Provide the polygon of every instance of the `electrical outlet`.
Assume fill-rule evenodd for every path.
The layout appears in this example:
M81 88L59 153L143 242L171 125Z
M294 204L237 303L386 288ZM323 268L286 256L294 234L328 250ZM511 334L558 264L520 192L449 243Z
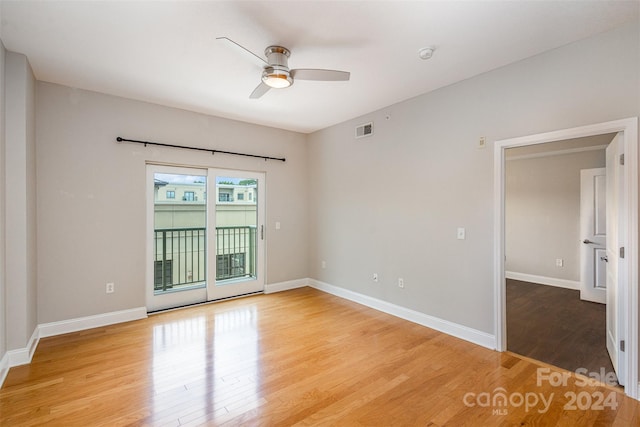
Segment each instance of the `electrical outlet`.
M321 263L322 270L323 269L327 268L326 267L326 261L323 260Z
M378 275L377 273L373 273L373 282L378 282Z
M464 240L466 237L466 232L465 228L461 227L460 227L458 228L457 229L457 239L462 240Z
M403 278L399 278L398 281L398 287L400 288L404 288L404 282Z
M559 267L563 267L563 263L564 263L563 259L559 258L557 259L556 260L556 266Z
M107 294L116 292L115 291L115 286L113 282L108 282L110 283L106 283L106 292Z

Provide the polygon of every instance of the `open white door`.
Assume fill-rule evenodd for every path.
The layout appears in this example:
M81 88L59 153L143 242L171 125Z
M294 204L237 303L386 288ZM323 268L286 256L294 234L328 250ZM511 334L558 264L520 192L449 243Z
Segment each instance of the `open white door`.
M581 277L580 299L598 303L606 304L606 283L607 279L606 266L606 168L601 168L581 170L581 183L580 234L582 241L580 255Z
M620 231L624 230L623 217L619 208L623 203L624 194L622 190L623 181L622 168L620 161L620 157L623 152L623 139L620 133L612 141L606 149L606 206L607 224L606 229L607 233L606 252L607 265L606 270L606 327L607 337L606 346L620 384L624 386L625 371L625 352L621 350L621 342L625 340L626 334L624 327L622 312L624 305L619 304L620 284L619 268L620 258L621 236Z

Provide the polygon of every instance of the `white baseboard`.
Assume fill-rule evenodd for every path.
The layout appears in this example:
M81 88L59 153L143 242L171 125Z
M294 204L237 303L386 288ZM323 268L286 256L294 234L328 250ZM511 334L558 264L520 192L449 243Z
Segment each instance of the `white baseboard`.
M42 324L38 326L40 337L48 337L68 333L125 322L147 318L147 310L145 306L131 309L78 318L61 321Z
M555 278L549 277L516 272L506 271L504 276L509 279L534 283L569 289L578 290L580 289L580 282L571 280Z
M496 339L494 335L422 313L378 299L345 289L312 279L309 279L309 286L331 294L366 306L421 325L490 349L496 349Z
M29 364L31 361L40 339L39 329L37 326L29 340L24 348L10 350L5 353L0 361L0 388L5 380L10 368L22 365Z
M9 356L6 352L0 360L0 388L3 385L8 373L10 368L9 363Z
M295 280L288 281L271 284L266 284L264 288L264 293L267 294L289 290L308 286L308 279L299 279Z
M40 337L39 333L39 329L37 326L34 331L25 348L11 350L7 351L9 367L24 365L30 363L36 348L39 342Z
M73 332L119 323L147 318L147 311L145 307L139 307L137 308L107 313L62 321L41 324L37 326L25 348L12 350L7 351L0 361L0 388L2 385L11 367L29 364L38 345L40 338L48 337Z

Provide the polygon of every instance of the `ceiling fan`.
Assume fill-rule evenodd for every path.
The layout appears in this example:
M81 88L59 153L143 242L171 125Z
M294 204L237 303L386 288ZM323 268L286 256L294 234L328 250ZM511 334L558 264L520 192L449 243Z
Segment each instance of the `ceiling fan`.
M272 88L286 88L292 85L295 80L336 81L348 81L350 77L350 72L322 69L289 69L288 64L288 59L290 56L290 51L285 47L273 45L266 48L265 53L266 60L243 46L226 37L217 37L218 40L227 40L257 58L264 63L262 72L261 83L254 89L248 98L255 99L260 98Z

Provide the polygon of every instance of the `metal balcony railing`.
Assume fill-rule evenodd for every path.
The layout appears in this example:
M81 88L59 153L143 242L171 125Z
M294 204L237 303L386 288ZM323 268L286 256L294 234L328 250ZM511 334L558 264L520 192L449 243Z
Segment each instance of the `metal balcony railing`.
M204 227L193 228L156 229L154 245L154 291L160 292L206 283L206 261L207 257L206 238L206 231ZM215 240L216 248L216 280L227 280L255 276L255 260L256 226L232 226L230 227L217 227Z
M229 226L229 227L216 227L216 280L223 280L255 276L256 272L255 254L256 236L256 226Z

